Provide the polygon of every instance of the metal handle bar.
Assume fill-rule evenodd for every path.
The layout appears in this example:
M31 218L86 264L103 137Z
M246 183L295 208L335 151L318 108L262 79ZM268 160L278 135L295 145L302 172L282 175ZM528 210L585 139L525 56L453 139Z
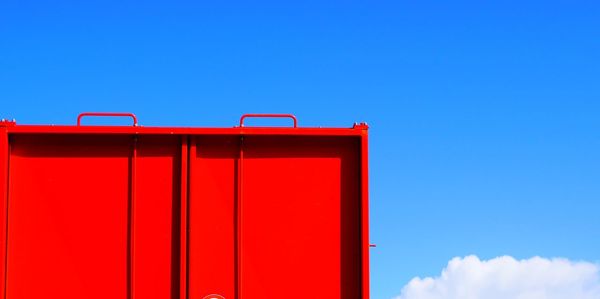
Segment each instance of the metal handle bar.
M240 119L240 127L244 127L244 120L247 118L289 118L293 120L293 128L297 128L297 119L294 115L290 114L244 114Z
M80 114L79 114L77 118L77 126L81 126L81 119L84 117L88 116L117 117L131 117L133 121L133 126L138 126L138 122L137 118L134 113L106 112L85 112Z

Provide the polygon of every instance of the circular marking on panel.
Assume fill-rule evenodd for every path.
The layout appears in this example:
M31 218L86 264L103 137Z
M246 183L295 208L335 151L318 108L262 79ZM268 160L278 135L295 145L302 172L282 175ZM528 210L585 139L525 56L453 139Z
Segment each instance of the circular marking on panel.
M206 296L202 299L225 299L225 297L217 294L211 294Z

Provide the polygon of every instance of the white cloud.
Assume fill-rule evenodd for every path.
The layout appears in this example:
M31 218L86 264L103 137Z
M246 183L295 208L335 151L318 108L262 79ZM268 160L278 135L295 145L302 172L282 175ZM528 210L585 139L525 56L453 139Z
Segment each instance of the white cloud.
M525 260L517 260L508 256L500 257L485 261L481 261L477 256L470 256L463 258L455 258L450 261L439 277L414 278L404 287L398 299L600 299L600 265L587 262L575 262L564 259L548 259L537 257Z

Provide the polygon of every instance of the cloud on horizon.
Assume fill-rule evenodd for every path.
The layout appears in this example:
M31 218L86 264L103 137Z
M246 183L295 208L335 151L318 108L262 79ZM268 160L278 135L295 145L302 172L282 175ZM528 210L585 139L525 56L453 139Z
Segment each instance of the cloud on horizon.
M600 265L588 262L576 262L561 258L549 259L539 257L523 260L517 260L509 256L505 256L483 261L475 256L468 256L464 258L455 258L450 261L439 277L414 278L403 288L400 295L395 299L600 299Z

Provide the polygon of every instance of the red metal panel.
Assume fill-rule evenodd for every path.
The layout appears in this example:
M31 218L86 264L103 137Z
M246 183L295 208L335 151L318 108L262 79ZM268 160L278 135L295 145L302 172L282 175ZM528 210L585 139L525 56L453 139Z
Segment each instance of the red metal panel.
M87 136L12 136L12 149L10 159L10 183L8 229L8 255L6 299L36 298L88 299L127 298L128 293L127 284L127 230L129 187L129 160L131 153L131 137L108 136L91 138Z
M238 143L239 138L225 137L198 137L191 147L190 159L189 246L189 298L197 298L202 299L211 294L217 294L227 298L235 298L235 237L235 215L234 210L236 178L236 166Z
M133 288L134 294L133 298L155 299L164 298L177 298L179 293L179 237L180 163L181 143L179 136L140 136L137 142L137 157L135 165L135 199L133 203Z
M0 292L3 299L39 298L60 299L66 298L189 299L224 298L230 299L309 298L369 299L367 125L360 124L351 129L333 128L299 128L292 115L274 115L294 119L294 128L179 128L83 126L18 126L11 122L0 123Z
M361 253L359 188L360 182L359 169L360 165L358 140L353 138L285 137L244 137L244 156L242 173L241 234L241 299L276 298L361 298Z

